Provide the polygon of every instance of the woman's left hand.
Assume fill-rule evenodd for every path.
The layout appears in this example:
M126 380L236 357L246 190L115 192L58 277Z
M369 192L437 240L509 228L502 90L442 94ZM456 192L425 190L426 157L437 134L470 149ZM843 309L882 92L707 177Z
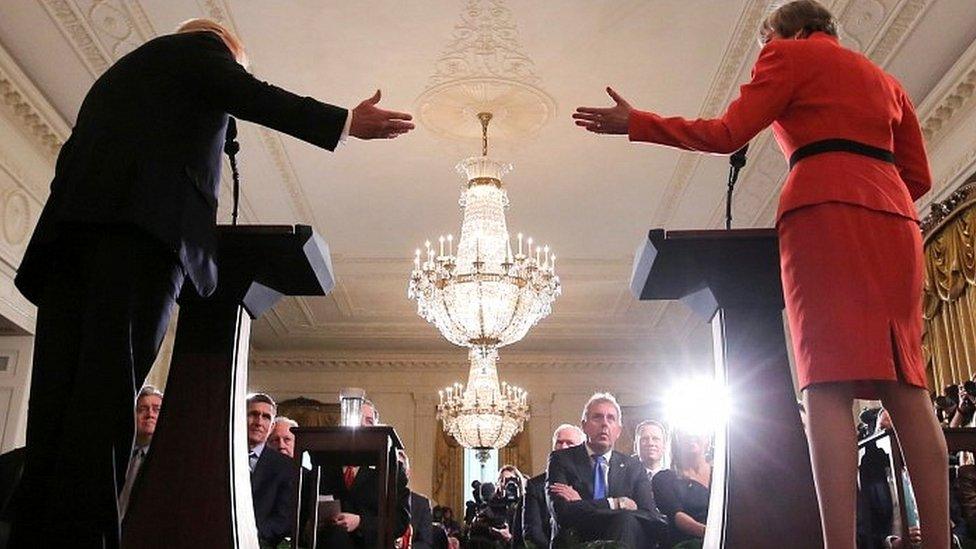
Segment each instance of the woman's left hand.
M615 101L616 106L604 108L596 107L578 107L572 116L577 125L595 133L608 134L628 134L630 113L634 110L631 105L611 88L607 86L606 90L609 96Z

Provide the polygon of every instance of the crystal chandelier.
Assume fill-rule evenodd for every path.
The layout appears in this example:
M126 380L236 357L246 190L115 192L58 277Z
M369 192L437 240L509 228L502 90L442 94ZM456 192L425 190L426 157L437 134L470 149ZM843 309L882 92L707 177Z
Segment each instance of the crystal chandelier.
M519 233L514 253L504 213L509 201L500 179L511 170L511 165L487 157L487 129L491 113L479 113L483 131L482 156L465 159L456 168L468 179L459 202L463 210L461 233L455 256L453 236L440 237L437 251L428 240L424 254L417 248L407 296L417 301L418 314L437 327L446 339L457 345L477 349L486 357L491 351L522 339L532 326L551 313L551 304L561 292L559 277L555 273L555 257L547 246L533 246L533 240Z
M487 130L492 114L483 112L478 114L482 129L482 156L462 160L456 169L467 178L459 203L464 213L455 256L453 235L439 237L437 251L428 240L425 254L417 248L408 288L408 298L417 300L418 314L437 327L446 339L457 345L469 348L470 369L467 387L457 384L442 391L438 414L446 430L463 446L482 450L505 447L529 417L525 391L503 383L500 389L496 364L499 348L522 339L530 328L550 313L552 303L561 292L559 277L555 273L555 257L547 246L533 246L533 240L518 233L514 252L504 212L509 203L501 182L512 166L489 158ZM478 457L485 460L488 454L481 452Z
M457 383L439 392L438 418L443 422L445 430L464 447L478 449L478 458L483 461L487 458L487 449L505 447L514 435L520 432L529 415L526 392L522 389L503 382L500 388L496 365L497 351L491 350L486 354L472 348L469 352L470 366L467 386Z

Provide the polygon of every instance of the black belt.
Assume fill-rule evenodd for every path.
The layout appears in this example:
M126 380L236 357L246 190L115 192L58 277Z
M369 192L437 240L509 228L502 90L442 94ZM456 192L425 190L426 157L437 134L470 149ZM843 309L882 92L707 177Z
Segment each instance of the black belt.
M797 162L807 157L829 152L847 152L864 156L891 163L895 162L894 154L890 151L847 139L827 139L810 143L801 147L794 151L789 160L789 164L791 171Z

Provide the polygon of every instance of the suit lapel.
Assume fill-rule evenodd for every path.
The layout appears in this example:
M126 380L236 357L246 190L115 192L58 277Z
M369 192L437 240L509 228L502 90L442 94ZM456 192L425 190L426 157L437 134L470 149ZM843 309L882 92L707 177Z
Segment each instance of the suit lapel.
M625 455L617 451L613 451L609 463L607 487L608 495L612 493L621 493L617 485L622 481L625 465Z
M254 469L251 475L252 492L258 492L258 488L260 487L266 476L266 467L264 463L267 459L266 453L270 451L266 446L256 461Z
M582 484L582 488L584 492L579 495L584 499L592 499L594 487L593 480L593 463L589 456L585 443L575 447L574 459L579 476Z

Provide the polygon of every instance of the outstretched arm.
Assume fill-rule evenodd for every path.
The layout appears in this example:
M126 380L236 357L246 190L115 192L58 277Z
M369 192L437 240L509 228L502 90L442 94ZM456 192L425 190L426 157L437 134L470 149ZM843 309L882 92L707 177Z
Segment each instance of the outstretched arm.
M691 120L679 117L666 118L651 112L638 111L609 87L607 92L615 102L615 106L606 108L579 107L573 115L577 125L595 133L628 134L632 141L645 141L695 151L728 154L739 149L760 131L772 123L788 105L794 89L793 70L789 55L784 50L790 45L774 40L764 47L754 68L752 80L740 88L740 96L730 104L725 113L720 118Z

